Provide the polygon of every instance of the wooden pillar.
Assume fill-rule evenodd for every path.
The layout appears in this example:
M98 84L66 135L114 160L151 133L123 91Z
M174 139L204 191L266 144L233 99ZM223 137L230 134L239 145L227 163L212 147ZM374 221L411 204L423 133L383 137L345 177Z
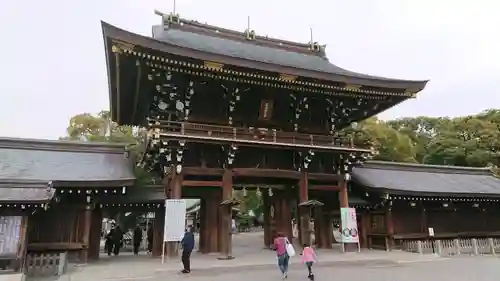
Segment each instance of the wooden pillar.
M263 204L263 216L264 226L263 224L264 230L264 244L265 248L271 248L272 242L273 244L273 239L271 231L271 221L270 210L271 202L268 194L263 192L262 196Z
M428 233L428 232L427 213L424 205L422 204L420 204L421 211L420 224L420 232L423 233Z
M220 230L219 237L223 238L219 242L219 250L223 255L222 259L233 259L232 248L232 207L232 203L228 204L223 204L219 207L221 216L220 217ZM232 199L233 195L233 171L227 168L224 172L222 182L222 203L226 202Z
M153 223L153 242L152 257L161 257L162 255L164 243L164 234L165 212L165 208L160 208L155 211L155 217Z
M349 206L348 198L348 194L347 181L346 181L342 179L340 182L339 201L341 209L342 208L348 208ZM341 176L343 176L342 174Z
M90 249L90 238L92 222L92 212L93 210L91 205L86 205L84 210L83 212L82 233L82 240L83 248L80 253L80 261L84 263L88 262L89 255Z
M324 228L324 238L325 248L330 249L332 248L333 240L333 224L331 211L328 210L323 212L323 223L322 227Z
M95 260L99 259L100 251L100 246L102 226L102 212L101 208L96 207L92 212L91 232L89 242L89 260Z
M328 233L327 234L328 229L326 215L323 208L321 207L316 207L314 210L314 217L315 237L315 241L316 247L324 249L327 248L331 248L331 244L332 243L328 244L328 237L327 239Z
M200 235L199 242L199 251L202 253L208 253L208 241L209 233L207 219L207 202L206 198L201 198L200 203L200 208L199 212L200 216L200 227L199 231Z
M366 212L362 212L364 213L361 213L361 218L360 237L360 246L363 248L369 248L368 238L371 227L370 226L370 214Z
M311 245L310 217L310 207L298 207L299 215L299 240L301 245L306 244ZM301 178L299 181L299 204L308 201L308 175L305 171L301 173Z
M292 210L291 199L289 195L288 197L288 190L285 190L282 195L281 203L281 207L282 209L281 214L283 218L283 223L282 230L284 234L284 235L288 237L289 241L293 241L292 217Z
M17 261L15 270L19 272L22 271L25 263L27 253L28 239L28 230L29 232L28 225L29 217L25 215L22 218L19 239L19 246L17 254Z
M219 219L220 191L215 189L213 193L212 191L208 197L207 195L207 204L206 208L207 218L207 229L208 233L207 246L207 252L211 253L218 252L218 239Z
M217 251L215 252L224 253L225 249L225 246L227 237L224 235L225 231L225 213L226 213L221 204L219 203L223 202L219 200L218 202L219 204L217 208L217 232L219 235L218 234ZM222 201L222 188L217 192L219 193L219 197Z
M284 227L283 208L283 204L281 196L282 194L279 192L274 192L273 196L272 196L274 211L274 221L276 234L279 233L285 234L284 231Z
M386 250L390 251L394 249L394 241L393 237L394 233L394 223L392 213L392 207L387 207L385 213L385 219L387 235L386 240Z
M289 199L288 192L287 190L275 190L273 196L274 209L275 209L274 215L276 227L276 232L279 232L286 236L291 242L293 238L293 234L291 222L292 216L291 207L291 203Z
M321 212L319 207L315 207L313 211L314 229L314 245L318 248L322 248L321 226L322 224L322 212Z

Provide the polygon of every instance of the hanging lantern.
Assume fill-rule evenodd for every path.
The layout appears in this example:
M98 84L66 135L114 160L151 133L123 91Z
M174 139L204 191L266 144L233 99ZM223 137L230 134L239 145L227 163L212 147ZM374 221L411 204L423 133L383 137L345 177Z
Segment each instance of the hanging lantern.
M268 188L268 194L271 198L273 196L273 192L271 188Z
M260 189L261 188L257 188L256 195L260 197L262 195Z

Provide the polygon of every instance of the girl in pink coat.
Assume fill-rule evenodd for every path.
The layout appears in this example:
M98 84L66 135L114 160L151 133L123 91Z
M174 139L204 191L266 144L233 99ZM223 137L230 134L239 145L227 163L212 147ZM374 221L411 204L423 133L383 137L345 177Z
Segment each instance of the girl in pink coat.
M313 248L306 244L304 244L303 247L303 251L301 255L301 261L307 266L308 272L308 277L310 280L314 280L314 275L312 272L312 266L314 262L317 262L317 257L315 252Z

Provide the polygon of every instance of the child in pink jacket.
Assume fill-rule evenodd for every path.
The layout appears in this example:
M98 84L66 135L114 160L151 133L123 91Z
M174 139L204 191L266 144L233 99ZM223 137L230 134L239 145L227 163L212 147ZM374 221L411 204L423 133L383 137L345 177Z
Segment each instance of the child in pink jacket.
M315 252L313 248L306 244L304 244L303 247L303 251L301 255L301 261L307 266L308 272L308 276L310 280L314 280L314 276L312 272L312 266L314 262L317 262L317 257Z

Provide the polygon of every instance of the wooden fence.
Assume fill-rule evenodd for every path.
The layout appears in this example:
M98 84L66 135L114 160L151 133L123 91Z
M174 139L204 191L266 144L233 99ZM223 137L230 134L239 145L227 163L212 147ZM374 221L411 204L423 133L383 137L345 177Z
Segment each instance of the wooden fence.
M68 263L67 252L63 252L61 253L29 253L26 258L25 263L24 270L24 274L29 277L61 276L66 272Z
M423 254L430 254L434 253L441 256L468 255L496 255L496 253L500 253L500 238L483 238L479 239L473 238L468 239L453 239L431 240L401 240L400 245L401 249L405 251Z

